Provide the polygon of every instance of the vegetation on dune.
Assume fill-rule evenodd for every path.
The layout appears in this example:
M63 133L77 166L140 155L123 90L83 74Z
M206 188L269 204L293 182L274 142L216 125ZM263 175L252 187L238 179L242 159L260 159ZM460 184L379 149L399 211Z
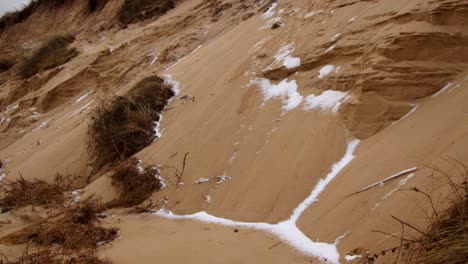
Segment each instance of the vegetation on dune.
M11 60L5 59L0 59L0 73L7 71L11 68L14 64Z
M104 8L108 1L109 0L88 0L87 3L86 11L85 12L86 14L90 14L93 13L98 12Z
M21 62L19 66L19 76L24 79L31 77L37 73L41 71L59 66L66 63L78 54L78 51L74 48L69 48L69 46L75 39L75 37L71 35L59 35L53 37L47 41L42 44L38 49L34 51L32 55Z
M159 121L161 113L174 93L169 86L165 85L163 80L156 76L152 76L144 79L137 83L127 95L123 96L117 96L109 101L103 102L94 112L92 116L88 131L88 151L92 160L95 169L100 169L106 164L127 159L151 143L156 139L155 129L157 120Z
M422 237L409 245L405 259L405 263L424 264L437 264L441 263L450 264L457 264L468 263L468 168L460 163L455 163L459 176L449 175L444 171L436 169L437 173L440 173L447 181L453 191L451 205L447 210L441 213L434 210L432 219L430 219L432 223ZM418 193L427 194L416 188L411 189ZM456 178L462 179L461 183L457 183ZM428 198L432 204L431 195Z
M79 0L33 0L21 10L20 10L7 13L0 17L0 32L11 26L15 24L21 23L27 20L33 14L37 11L41 9L47 11L53 10L61 7L78 1ZM108 0L87 0L87 3L85 13L88 14L99 11L107 4Z
M15 24L24 22L26 20L35 12L40 8L51 9L57 8L62 6L65 4L73 2L75 0L33 0L21 10L10 12L6 14L0 18L0 32L6 28Z
M31 242L38 246L47 247L58 245L63 249L69 250L94 249L98 247L100 243L105 243L114 240L118 234L116 228L105 228L98 225L98 221L97 214L103 210L102 206L92 200L88 200L65 209L65 212L57 216L44 219L30 225L18 231L1 238L0 242L8 244L27 244Z
M125 0L118 14L118 18L120 22L126 25L132 23L153 17L158 17L164 14L175 7L176 3L174 0Z
M112 183L120 193L120 197L117 199L112 201L107 204L108 207L114 207L118 206L127 207L138 205L147 199L154 191L158 191L162 188L162 184L158 177L159 175L159 171L157 167L149 166L145 168L141 168L138 160L134 159L130 159L122 162L114 169L112 176Z
M65 202L64 192L72 189L78 177L71 175L64 175L57 173L53 183L49 183L45 181L36 179L28 180L21 177L15 180L9 181L10 180L0 181L0 188L2 195L0 198L0 205L7 207L21 207L30 205L37 206L50 206L62 204Z
M445 210L437 210L432 196L417 187L413 187L407 190L424 196L431 206L430 212L425 213L430 224L426 230L420 228L410 223L393 216L393 219L398 221L402 228L402 233L401 237L378 231L377 232L389 235L400 240L400 245L391 249L387 249L375 254L371 253L367 253L359 263L380 263L376 260L388 253L392 253L396 254L394 263L421 264L461 264L468 263L468 167L456 160L449 160L456 172L451 174L434 167L434 179L444 179L446 183L450 186L452 192L450 196L450 206ZM419 234L415 239L403 231L406 230L411 230Z
M95 251L88 251L77 253L67 250L41 250L33 252L29 252L29 249L26 249L18 259L13 260L8 258L4 255L0 255L0 264L111 264L111 261L107 260L100 259L97 255Z

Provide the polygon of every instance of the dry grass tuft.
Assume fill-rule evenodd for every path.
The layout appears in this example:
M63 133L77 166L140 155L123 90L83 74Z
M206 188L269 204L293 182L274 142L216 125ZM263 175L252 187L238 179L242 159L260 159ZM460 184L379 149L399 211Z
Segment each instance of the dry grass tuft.
M18 259L14 260L10 260L5 256L0 256L0 264L111 264L112 262L108 260L104 259L100 259L97 255L95 251L88 251L77 253L72 251L64 250L43 250L34 252L30 252L27 248Z
M0 73L7 71L14 65L14 62L11 61L7 59L0 59Z
M158 17L166 13L175 7L176 3L174 0L125 0L125 1L120 10L118 16L119 21L125 25L144 20L150 18L154 17Z
M26 180L21 177L19 179L11 181L0 181L0 188L3 197L0 198L0 205L7 207L23 207L28 205L39 206L46 206L61 205L65 202L64 192L71 190L79 177L72 175L66 175L57 173L53 183L49 183L45 181L36 179L30 180Z
M149 166L145 168L141 168L138 160L132 159L122 162L116 167L112 176L112 184L116 187L120 194L120 198L112 201L107 204L108 207L129 207L138 205L147 199L153 192L162 189L162 182L157 178L159 175L159 171L157 167L153 166Z
M31 15L39 9L49 10L58 8L66 4L71 3L76 0L33 0L23 9L18 11L10 12L4 15L0 19L0 32L11 26L15 24L21 23L28 19Z
M92 116L88 132L88 151L93 162L94 168L97 170L109 163L115 162L127 159L151 143L156 139L155 130L156 122L159 121L161 113L174 93L164 82L161 78L155 76L146 78L141 81L125 96L116 96L113 100L106 102L102 102L100 106L95 110Z
M53 37L47 41L29 57L25 59L20 63L19 68L19 76L24 79L31 77L37 73L41 71L59 66L66 63L78 54L78 51L74 48L67 48L75 39L75 37L71 35L59 35Z
M468 167L461 162L453 159L447 159L448 164L455 169L449 174L445 171L438 168L433 168L432 180L441 180L450 186L452 192L450 196L450 205L447 210L437 210L433 199L431 195L416 187L405 190L414 192L425 197L431 207L430 212L425 212L430 225L426 230L420 228L409 222L404 221L394 216L391 217L401 225L401 237L386 232L378 231L374 231L400 240L399 246L384 250L378 253L373 253L367 252L358 263L369 264L376 263L380 257L384 256L388 253L396 254L394 263L421 264L463 264L468 263ZM415 238L404 231L412 231L420 235Z
M17 232L8 235L2 238L0 242L10 244L26 244L32 242L39 246L47 247L57 245L67 250L94 249L98 247L98 244L108 242L114 240L117 236L117 229L113 228L105 228L97 225L98 221L96 214L102 211L103 207L92 200L88 200L66 209L64 213L56 217L50 217L39 222L31 225Z
M89 15L89 14L101 11L105 6L107 4L108 0L88 0L87 3L86 11L85 13Z
M438 170L448 181L452 189L454 198L449 209L440 216L434 211L434 218L432 219L432 224L422 237L413 243L410 243L407 250L408 255L405 260L406 263L429 264L437 264L441 263L448 264L459 264L468 263L468 168L461 163L454 163L463 179L462 184L457 184L454 179L453 175L447 175L444 171ZM412 190L419 193L425 193L414 187ZM431 201L432 204L432 198L428 196Z

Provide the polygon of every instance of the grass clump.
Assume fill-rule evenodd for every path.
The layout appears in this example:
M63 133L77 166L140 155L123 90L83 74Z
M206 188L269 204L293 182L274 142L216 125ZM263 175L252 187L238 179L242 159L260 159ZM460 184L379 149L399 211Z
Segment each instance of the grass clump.
M90 14L96 12L98 12L104 8L108 1L109 0L89 0L87 1L86 14Z
M48 218L25 228L2 238L0 242L11 244L26 244L32 242L39 246L46 247L58 245L63 249L68 250L93 249L97 248L99 244L114 240L118 234L116 228L105 228L98 225L98 219L96 215L102 211L103 207L98 204L93 200L87 200L72 207L66 209L60 216Z
M79 253L67 250L42 250L34 252L30 252L27 248L18 259L14 260L10 260L5 256L0 256L0 264L111 264L112 262L104 259L100 259L97 255L95 251L87 251Z
M15 64L13 62L7 59L0 59L0 73L7 71Z
M46 10L54 9L62 6L68 3L75 1L76 0L33 0L22 9L17 11L7 13L0 18L0 32L11 26L15 24L21 23L25 21L35 12L39 9L42 8Z
M122 6L119 11L118 16L119 21L125 25L153 17L158 17L166 13L175 7L176 2L172 0L126 0Z
M31 77L37 73L41 71L59 66L66 63L78 54L78 51L74 48L69 48L69 46L75 39L75 37L71 35L59 35L53 37L44 43L29 57L25 59L20 63L19 68L19 76L24 79Z
M429 228L421 238L408 245L408 255L405 260L406 263L423 264L437 264L441 263L448 264L459 264L468 263L468 168L458 162L457 167L463 178L461 185L454 182L453 177L440 170L437 171L443 174L447 178L453 192L453 199L448 210L440 215L434 210L434 217L431 219L432 223ZM427 194L416 188L411 189L418 193ZM432 198L429 196L425 196L429 198L432 204Z
M401 236L375 230L373 232L382 233L400 240L399 245L392 248L383 250L377 253L366 252L363 257L358 263L372 264L377 262L380 257L384 256L388 253L392 253L396 255L393 263L418 264L463 264L468 263L468 167L461 162L453 159L447 159L448 163L454 169L449 173L438 168L433 168L432 179L437 181L442 180L445 185L449 187L452 192L449 195L449 205L446 210L438 210L432 195L415 186L408 189L402 189L402 191L410 191L423 196L427 201L430 206L430 211L425 213L429 224L427 229L422 229L411 223L392 216L394 220L398 221L401 227ZM409 235L406 231L411 231ZM414 237L414 233L419 235Z
M92 160L95 169L100 169L106 164L127 159L151 143L156 139L155 128L161 113L174 93L169 86L165 85L163 80L156 76L152 76L144 79L137 83L127 95L123 96L118 96L107 102L102 102L100 106L95 110L92 116L88 131L88 151Z
M0 181L0 189L2 192L2 197L0 197L0 205L7 207L22 207L30 205L37 206L49 206L63 204L65 200L64 192L71 190L78 177L71 175L65 175L57 173L53 183L49 183L45 181L36 179L27 180L22 177L12 181Z
M149 166L145 168L141 168L138 160L134 159L130 159L122 162L116 167L112 176L112 183L120 193L120 198L109 202L107 206L112 207L120 206L123 207L129 207L138 205L147 199L154 191L159 191L162 187L162 183L159 177L159 169L154 166Z

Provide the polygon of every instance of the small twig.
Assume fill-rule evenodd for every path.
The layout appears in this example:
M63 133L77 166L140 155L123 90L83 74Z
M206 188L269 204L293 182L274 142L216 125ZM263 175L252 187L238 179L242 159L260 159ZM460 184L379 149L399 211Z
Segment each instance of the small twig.
M403 246L403 242L404 230L404 226L403 222L400 222L402 231L401 230L400 246L399 245L397 256L394 263L395 264L397 263L401 253L401 249Z
M398 218L394 216L391 217L396 220L402 224L403 224L417 231L425 236L427 236L427 234L426 233L422 231L418 228L404 221L403 221Z
M420 190L416 187L412 187L411 190L415 192L420 193L427 197L430 202L431 206L432 209L437 221L437 223L440 223L438 215L436 210L431 196L425 192Z
M273 245L274 246L269 247L269 251L270 250L282 244L283 244L283 242L279 242Z
M361 193L365 191L373 188L380 185L392 180L399 178L415 171L419 168L416 167L414 167L400 172L382 180L376 183L370 185L358 191L353 193L346 196L347 197Z
M414 240L407 239L405 238L401 238L396 236L392 234L387 233L379 230L371 230L371 232L379 233L393 237L399 240L403 239L404 240L407 242L414 242Z
M181 180L185 170L187 155L188 157L189 153L190 152L185 153L182 165L182 169L180 173L177 173L177 182L176 186L180 186Z

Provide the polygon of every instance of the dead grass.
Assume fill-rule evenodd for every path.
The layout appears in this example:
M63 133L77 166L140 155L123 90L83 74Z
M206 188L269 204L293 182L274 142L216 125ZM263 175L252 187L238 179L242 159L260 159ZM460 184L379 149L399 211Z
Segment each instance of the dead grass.
M113 228L105 228L98 225L98 219L96 214L102 211L104 208L93 200L88 200L66 209L65 212L58 216L48 218L32 224L16 232L3 237L0 242L8 244L27 244L32 242L39 246L48 247L58 245L63 249L68 250L94 249L98 247L98 243L108 242L114 240L117 236L117 229Z
M166 13L175 7L177 1L171 0L125 0L118 14L119 21L125 25L136 22L141 21L145 19L158 17Z
M36 50L35 50L31 56L23 60L20 64L18 73L21 78L26 79L33 76L37 73L47 69L54 68L61 65L66 63L78 54L78 51L74 48L69 48L69 46L75 39L75 37L71 35L57 35L46 41Z
M358 263L375 263L379 258L387 253L392 253L396 255L393 263L420 264L463 264L468 263L468 167L461 162L453 159L447 159L448 162L454 169L450 175L445 171L434 167L433 180L442 180L449 185L452 191L450 198L450 206L445 210L436 210L437 206L430 194L416 187L413 187L405 191L411 191L423 196L427 201L431 209L425 214L430 224L426 230L418 227L408 222L393 216L391 217L401 225L401 237L381 231L374 232L382 233L400 240L399 246L384 250L378 253L369 253ZM409 231L419 234L416 238L407 234Z
M12 60L4 59L0 59L0 73L7 71L14 65L14 62L10 61Z
M65 202L64 192L71 190L79 177L72 175L66 175L57 173L53 183L49 183L45 181L36 179L27 180L22 177L16 180L10 181L6 180L4 181L0 181L0 188L3 197L0 198L0 205L8 207L23 207L28 205L39 206L46 206L61 205Z
M158 168L154 166L149 166L142 168L139 161L135 159L132 159L122 162L116 167L112 176L112 183L119 192L120 196L119 198L108 203L106 207L129 207L138 205L144 201L155 191L160 190L162 186L161 181L156 177L160 175Z
M97 170L107 164L127 159L154 141L156 137L154 129L156 125L155 122L159 121L161 113L167 104L169 99L174 96L174 92L167 86L161 78L156 76L146 78L141 81L125 96L116 96L113 100L106 102L102 102L100 106L95 110L92 116L88 131L88 151L93 162L93 166Z
M445 177L453 192L451 204L448 210L440 214L434 209L431 220L432 224L422 237L414 242L409 244L406 254L405 262L417 264L437 264L441 263L448 264L461 264L468 263L468 167L460 163L453 162L453 166L457 166L457 171L463 180L460 185L455 179L460 176L449 175L443 171L436 169L438 173ZM418 193L427 194L416 188L411 189ZM433 204L431 196L429 195L430 202Z
M89 15L89 14L93 13L98 12L104 8L108 1L109 0L88 0L87 3L87 5L85 13Z
M57 8L69 3L73 2L75 0L33 0L23 9L18 11L10 12L6 14L0 18L0 32L11 26L15 24L24 22L35 12L39 9L43 9L48 10Z
M0 255L0 264L111 264L111 261L105 259L101 259L97 256L96 252L91 250L77 253L72 251L66 250L42 250L34 252L30 252L27 248L18 259L11 260L4 255Z

